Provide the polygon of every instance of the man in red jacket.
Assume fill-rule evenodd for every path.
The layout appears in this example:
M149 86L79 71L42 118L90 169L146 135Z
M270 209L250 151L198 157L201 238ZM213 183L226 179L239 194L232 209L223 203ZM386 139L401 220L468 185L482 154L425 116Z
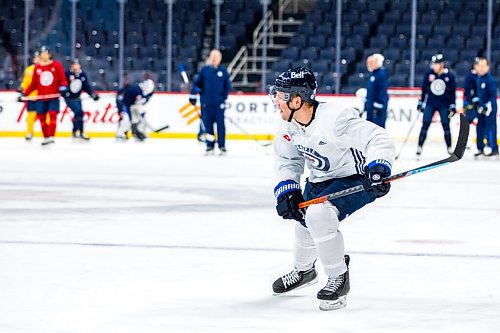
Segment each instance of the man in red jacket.
M54 143L54 137L56 129L57 115L60 108L59 100L60 94L68 90L68 84L62 64L60 62L52 60L52 55L48 47L42 46L40 49L40 63L35 66L33 77L31 84L23 93L28 96L33 90L38 89L37 117L40 122L44 138L42 145L48 145Z

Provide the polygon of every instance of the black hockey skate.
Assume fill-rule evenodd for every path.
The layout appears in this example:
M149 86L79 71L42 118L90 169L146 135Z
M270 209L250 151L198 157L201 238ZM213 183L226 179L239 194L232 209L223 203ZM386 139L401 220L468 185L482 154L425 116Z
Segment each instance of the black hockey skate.
M346 305L346 296L350 289L349 278L349 267L350 257L345 254L344 259L347 266L347 271L343 274L336 277L329 277L328 281L324 288L318 292L317 297L321 302L319 308L324 311L334 310L344 308Z
M300 289L313 284L317 283L317 273L313 264L313 267L306 271L298 271L296 268L289 273L277 279L272 285L273 289L275 295L279 295L290 291Z

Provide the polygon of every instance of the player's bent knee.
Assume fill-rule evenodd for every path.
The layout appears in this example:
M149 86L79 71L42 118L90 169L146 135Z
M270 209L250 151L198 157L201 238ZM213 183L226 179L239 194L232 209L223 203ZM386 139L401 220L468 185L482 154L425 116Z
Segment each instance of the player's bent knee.
M312 205L308 207L305 218L307 227L313 232L319 229L324 229L326 225L330 229L338 229L339 223L338 215L339 215L337 208L329 203L322 203L320 204Z

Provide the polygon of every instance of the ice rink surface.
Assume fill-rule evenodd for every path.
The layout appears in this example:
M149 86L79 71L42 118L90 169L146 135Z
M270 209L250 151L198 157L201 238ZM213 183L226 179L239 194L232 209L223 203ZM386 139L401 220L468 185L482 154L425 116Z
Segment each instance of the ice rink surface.
M87 144L74 143L69 139L58 139L53 147L42 149L38 139L31 143L18 139L0 139L0 332L104 332L432 332L500 332L500 161L474 161L468 151L462 161L395 182L390 193L341 223L347 250L351 255L351 288L346 309L327 312L319 311L316 293L327 281L320 266L320 283L286 296L274 297L270 285L279 276L291 270L293 222L281 220L275 213L272 148L262 148L254 142L228 142L228 156L203 157L203 148L193 141L154 140L144 143L119 143L106 139L95 139ZM414 145L408 145L393 171L398 172L445 157L444 145L425 147L422 162L414 161Z

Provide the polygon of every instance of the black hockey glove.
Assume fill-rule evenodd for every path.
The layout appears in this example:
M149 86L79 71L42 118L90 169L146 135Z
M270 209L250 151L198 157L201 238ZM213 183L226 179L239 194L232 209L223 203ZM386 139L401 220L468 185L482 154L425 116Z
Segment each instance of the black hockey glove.
M448 112L448 118L450 119L454 116L456 112L456 108L454 104L453 104L451 105L450 106Z
M366 176L368 181L368 185L366 190L369 194L375 198L379 198L385 195L389 192L391 185L390 183L383 183L383 179L391 175L391 165L388 161L384 160L375 160L368 165L366 172Z
M18 101L16 102L24 102L23 99L23 94L19 94L16 100Z
M305 210L298 207L300 203L304 201L303 196L301 192L300 185L294 181L290 180L286 180L279 183L275 188L275 196L277 200L276 208L278 215L285 219L292 219L300 222L304 222L305 214Z
M189 102L194 106L195 106L197 101L196 96L197 95L189 95Z
M472 104L475 109L478 109L480 100L479 97L474 97L472 100Z
M423 112L423 102L420 100L419 99L417 106L417 111L422 112Z
M100 96L96 94L92 94L91 97L94 101L98 101L100 98Z

